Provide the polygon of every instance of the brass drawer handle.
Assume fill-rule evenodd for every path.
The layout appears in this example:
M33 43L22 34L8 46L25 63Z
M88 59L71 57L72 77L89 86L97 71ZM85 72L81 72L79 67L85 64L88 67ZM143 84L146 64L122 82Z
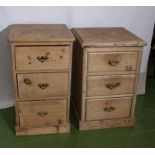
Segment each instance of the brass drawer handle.
M50 54L48 53L47 52L45 56L37 56L37 60L41 62L44 62L48 60L49 59L48 55Z
M131 71L132 70L132 66L130 65L126 65L125 67L126 71Z
M107 87L105 88L112 89L113 89L119 86L120 86L120 82L115 82L117 83L109 83L105 85Z
M32 81L30 79L26 78L22 81L26 84L29 85L33 84L32 83Z
M115 110L115 108L111 106L109 107L105 107L103 110L107 112L110 112Z
M109 59L108 62L109 65L114 66L118 65L119 64L119 60L115 59Z
M48 112L44 111L42 112L38 112L37 114L42 117L46 117L44 116L48 115Z
M41 62L46 62L44 61L48 60L48 56L39 56L38 55L37 60Z
M38 87L42 89L46 89L49 85L48 83L40 83L39 82Z

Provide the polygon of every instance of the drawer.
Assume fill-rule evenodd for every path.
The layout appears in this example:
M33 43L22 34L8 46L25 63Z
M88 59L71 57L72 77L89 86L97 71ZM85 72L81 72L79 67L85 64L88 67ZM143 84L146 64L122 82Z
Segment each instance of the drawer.
M21 127L40 126L60 125L62 125L66 123L66 106L67 100L45 100L43 101L33 101L23 102L19 102L19 113L20 123Z
M96 53L90 52L92 53L88 53L88 72L109 72L126 71L124 72L134 71L136 70L136 66L138 57L138 52L100 52Z
M67 69L69 68L70 56L71 52L70 54L69 46L18 46L15 49L15 54L16 70L41 70L60 69Z
M68 94L68 73L34 73L30 74L17 74L18 88L18 95L20 99L41 99L51 97L62 97L60 96L66 97Z
M128 94L133 93L134 90L135 76L134 74L130 75L119 75L101 76L88 76L87 79L87 95L88 97L93 96L104 96L113 95Z
M88 121L95 120L110 119L119 118L128 117L130 116L130 112L132 100L132 97L124 97L122 98L113 98L101 100L102 99L94 100L87 100L86 115L86 120Z

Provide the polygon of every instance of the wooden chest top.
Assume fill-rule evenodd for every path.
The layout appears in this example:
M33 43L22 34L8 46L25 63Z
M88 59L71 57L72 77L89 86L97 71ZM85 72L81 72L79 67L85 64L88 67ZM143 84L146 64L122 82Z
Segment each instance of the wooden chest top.
M73 32L76 36L82 45L83 47L88 46L99 46L103 47L112 46L142 46L146 45L145 41L139 38L135 35L124 28L122 27L107 27L103 28L97 27L99 28L77 28L73 29Z
M41 42L62 41L74 41L74 37L72 33L70 31L65 24L14 24L16 25L12 25L11 28L9 37L9 41L12 42Z

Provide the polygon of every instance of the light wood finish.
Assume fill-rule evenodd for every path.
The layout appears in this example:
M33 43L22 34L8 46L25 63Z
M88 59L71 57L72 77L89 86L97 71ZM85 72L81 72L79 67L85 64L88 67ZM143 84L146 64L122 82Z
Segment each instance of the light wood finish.
M72 103L73 109L74 110L79 129L82 130L90 130L99 129L110 128L123 127L134 126L135 122L135 118L134 116L123 118L107 119L98 120L88 121L84 120L83 122L80 118L80 114L77 110L77 108L75 103L72 99Z
M113 52L111 53L117 52L115 53L120 52L122 53L127 52L132 52L130 53L134 52L137 52L143 50L143 46L139 46L141 47L137 46L130 47L129 45L129 47L127 46L121 47L123 46L117 47L113 46L109 47L101 47L95 46L93 47L87 47L85 48L86 52L94 52L94 51L98 53L106 52L110 53ZM74 31L73 32L74 34Z
M46 100L42 101L35 101L23 102L19 102L19 107L20 125L22 127L39 127L57 125L62 125L66 124L66 104L67 104L66 100Z
M135 117L134 116L135 112L136 101L137 95L137 88L139 80L140 73L140 69L142 58L142 52L143 51L139 52L139 55L137 65L137 69L136 73L137 75L135 81L134 94L133 102L131 110L131 116Z
M123 28L76 28L71 31L76 37L76 43L74 49L74 53L73 62L74 66L76 66L73 70L73 82L72 101L75 112L79 125L79 130L86 130L102 128L122 127L126 126L130 126L134 125L135 120L134 116L134 112L136 103L137 88L139 76L141 58L143 49L143 47L146 43L141 39L131 33L127 30Z
M99 99L95 100L87 100L86 109L86 121L95 120L111 119L116 118L128 117L130 116L130 112L132 100L132 97L126 97L124 98L112 98L103 100Z
M37 127L33 127L29 128L19 127L17 125L16 130L16 136L20 136L31 135L37 135L48 134L63 133L69 133L70 131L70 126L71 125L67 124L63 126L51 126Z
M108 75L108 72L121 71L128 72L137 70L136 69L136 65L138 57L138 52L115 52L102 52L96 53L95 51L88 54L88 72L106 72Z
M15 24L11 26L11 28L9 36L9 41L12 43L22 43L28 42L32 43L37 42L66 42L66 41L70 42L74 41L74 37L70 31L67 27L66 25L62 24Z
M85 99L99 99L97 98L104 99L116 97L130 97L134 95L132 94L117 94L119 95L114 95L102 96L104 95L100 96L97 96L85 97Z
M40 70L65 69L69 69L69 62L70 54L69 46L18 46L15 49L16 69L19 70Z
M42 101L35 101L23 102L19 102L19 107L20 125L22 127L35 127L40 126L38 127L44 126L61 125L66 124L66 100L46 100Z
M15 108L16 110L16 136L31 135L45 134L56 133L64 133L70 131L69 119L70 107L70 95L71 79L72 57L72 45L74 40L74 36L72 34L66 26L62 24L51 25L51 24L42 25L38 24L22 25L20 24L11 26L11 28L9 36L9 40L11 44L11 48L13 72L14 88L16 100Z
M59 97L63 96L63 97L67 96L68 92L68 73L35 73L31 74L17 74L18 88L19 98L22 99L32 99L36 98L38 99L42 99L50 97Z
M112 75L108 76L88 76L87 79L87 96L105 96L112 95L125 94L129 94L133 93L134 89L135 77L135 75Z
M93 121L82 121L84 122L80 121L79 124L80 131L81 130L90 130L97 129L110 128L123 127L134 126L135 122L135 118L129 117L128 118L124 118L112 119Z
M23 127L37 127L52 126L52 125L57 126L61 124L59 123L64 124L65 124L66 120L66 112L54 113L50 113L46 112L48 113L47 116L41 117L43 116L39 116L39 113L33 114L19 114L20 118L20 126ZM43 111L39 112L42 113L46 113Z
M19 110L20 114L24 113L25 114L37 113L41 111L47 111L51 113L54 112L54 113L61 112L62 112L66 111L66 108L67 100L46 100L42 101L35 101L19 102Z
M120 27L114 27L108 28L110 27L105 28L101 28L97 27L99 28L76 28L74 29L74 33L83 47L88 46L88 47L92 46L92 47L96 46L100 47L100 46L104 47L103 46L107 47L107 46L111 47L112 46L143 46L147 44L141 39L135 35L124 28Z

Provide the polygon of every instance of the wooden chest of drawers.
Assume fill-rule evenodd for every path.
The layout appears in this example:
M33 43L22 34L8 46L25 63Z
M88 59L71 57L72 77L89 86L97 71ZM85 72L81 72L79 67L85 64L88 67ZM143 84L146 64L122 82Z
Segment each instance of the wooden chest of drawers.
M135 106L136 102L136 96L138 80L140 68L141 59L143 47L146 43L142 40L123 28L76 28L72 30L76 38L73 57L73 75L72 92L72 96L73 106L79 122L79 130L85 130L103 128L119 127L128 126L134 125L135 120L134 115Z
M72 45L74 40L74 36L72 34L65 25L12 25L10 30L9 41L11 42L13 69L14 84L16 99L16 135L29 135L42 134L57 133L70 132L69 118L70 98L71 69L72 57Z

